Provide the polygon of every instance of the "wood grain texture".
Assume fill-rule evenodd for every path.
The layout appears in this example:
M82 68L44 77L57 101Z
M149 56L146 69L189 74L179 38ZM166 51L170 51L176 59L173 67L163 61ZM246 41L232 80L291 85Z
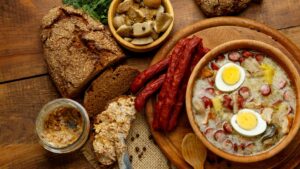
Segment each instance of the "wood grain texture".
M186 161L196 169L203 169L206 159L207 154L207 150L203 143L200 140L194 133L190 133L186 135L184 137L181 145L182 155Z
M42 17L48 12L48 10L59 4L61 0L53 0L49 1L43 0L2 0L0 7L0 76L0 82L32 76L47 73L47 68L46 70L45 64L42 58L42 50L40 40L40 25Z
M295 16L300 15L300 1L298 0L262 0L262 3L260 4L251 3L249 8L248 8L242 13L241 14L242 17L245 17L261 22L277 29L289 28L290 27L299 26L300 21L300 17L293 17L295 14Z
M47 13L49 9L61 4L61 0L2 0L0 7L0 83L4 82L48 73L44 61L42 58L42 52L40 40L40 25L43 15ZM244 11L241 15L261 22L269 25L277 29L280 29L292 27L300 25L300 0L288 0L284 1L280 0L265 0L260 4L251 4L249 8ZM205 19L205 18L201 11L193 0L171 0L175 14L174 26L173 33L194 22ZM299 33L295 33L296 37L300 37Z
M85 160L82 154L77 152L69 154L61 155L53 154L44 150L39 144L11 144L6 146L1 146L0 151L1 155L0 162L0 168L7 169L18 169L22 168L33 169L51 169L55 168L66 169L75 168L86 169L90 169L91 165ZM5 154L10 154L8 155Z
M299 64L300 60L300 50L292 43L280 33L274 29L270 29L264 25L255 22L251 20L247 20L239 18L227 17L228 20L216 18L217 19L202 21L191 25L175 34L158 52L151 63L152 65L167 56L167 55L179 39L195 34L203 39L204 46L211 48L228 41L239 39L247 39L260 40L278 48L290 58L292 59L299 72L300 68ZM282 168L292 168L296 166L300 163L300 159L297 159L300 147L300 133L299 131L295 138L290 145L277 155L265 161L248 164L243 164L235 163L224 160L210 152L208 155L208 159L204 167L210 169L221 168L226 168L231 167L240 169L263 168L275 168L278 166L282 166ZM157 132L150 128L154 137L161 149L170 160L179 168L187 168L191 167L183 160L181 153L181 147L180 147L183 137L186 133L191 131L191 130L185 113L180 119L180 123L176 130L170 133L163 133ZM153 116L153 105L155 101L153 97L147 104L146 110L146 114L148 118L148 124L152 124ZM288 161L294 161L293 165L289 165Z
M280 30L281 34L282 33L292 41L298 46L299 49L300 47L300 27L292 27L294 28L284 29Z

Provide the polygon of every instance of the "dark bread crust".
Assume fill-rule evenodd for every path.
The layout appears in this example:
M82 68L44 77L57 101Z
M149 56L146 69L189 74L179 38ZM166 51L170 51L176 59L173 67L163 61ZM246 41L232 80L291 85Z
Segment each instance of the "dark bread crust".
M87 111L90 117L93 117L106 109L106 107L109 101L127 92L128 91L133 80L139 73L138 69L135 68L130 66L122 65L113 70L112 68L108 69L104 72L96 79L95 79L85 93L84 100L83 104Z
M68 6L61 6L50 10L48 14L43 17L42 24L42 29L41 38L43 43L44 55L48 67L49 73L55 84L62 96L67 97L73 97L79 94L87 84L93 78L107 67L122 59L125 55L108 32L101 23L94 20L81 10Z
M251 1L252 0L195 0L196 2L200 7L200 8L204 14L208 17L223 16L230 15L234 15L240 12L246 8Z

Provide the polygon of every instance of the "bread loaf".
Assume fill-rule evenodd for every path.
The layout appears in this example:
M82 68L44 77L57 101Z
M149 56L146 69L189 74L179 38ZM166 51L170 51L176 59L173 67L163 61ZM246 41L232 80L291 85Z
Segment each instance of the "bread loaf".
M209 17L222 16L230 15L234 15L240 12L246 8L252 0L195 0L204 14Z
M75 9L69 6L61 6L50 10L48 14L42 19L42 31L41 36L44 52L44 57L46 61L50 75L62 96L67 97L73 97L82 91L89 81L95 77L96 75L107 67L113 64L123 58L124 54L109 33L100 22L96 21L79 9Z

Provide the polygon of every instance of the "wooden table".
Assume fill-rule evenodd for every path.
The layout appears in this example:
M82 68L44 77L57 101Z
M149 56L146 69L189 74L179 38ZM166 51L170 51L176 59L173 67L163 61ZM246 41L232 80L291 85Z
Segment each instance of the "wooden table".
M37 137L35 133L35 119L39 111L44 104L53 99L60 97L49 77L45 64L42 57L42 50L40 40L40 24L42 16L50 9L55 6L61 4L61 0L2 0L0 7L0 168L31 168L91 168L91 166L85 159L82 154L77 152L66 155L57 155L47 152L38 144ZM300 47L300 0L264 0L262 4L252 4L241 16L253 19L266 24L279 30ZM171 0L174 8L175 16L175 21L173 33L190 24L205 18L193 0ZM128 60L128 64L137 66L142 70L147 67L156 51L143 54L135 54L128 52L128 55L133 56Z

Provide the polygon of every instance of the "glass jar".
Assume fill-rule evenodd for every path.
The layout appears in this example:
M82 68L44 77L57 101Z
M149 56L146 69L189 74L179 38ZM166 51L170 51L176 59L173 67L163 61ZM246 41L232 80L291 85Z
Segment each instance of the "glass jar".
M40 140L40 144L46 149L54 153L67 153L72 152L81 148L88 138L89 134L90 126L90 122L89 117L85 109L82 105L75 101L70 99L63 98L61 99L56 99L47 103L41 110L36 120L36 131L38 136ZM74 111L81 116L80 125L81 126L77 137L75 137L76 139L69 144L62 146L54 146L53 142L51 143L49 139L44 138L47 133L51 133L49 129L45 129L45 125L48 125L51 117L53 118L57 118L60 123L58 124L50 124L53 126L61 124L60 120L68 117L60 117L56 112L60 109L64 110L67 109L73 110L71 113ZM74 118L70 115L71 122L70 126L64 125L69 127L62 127L58 126L58 129L53 131L56 132L58 130L66 136L60 138L55 135L50 139L57 139L54 141L58 142L60 140L72 137L71 133L66 132L61 128L68 129L73 132L74 125L77 127L76 121L74 123ZM56 115L51 115L54 111Z

